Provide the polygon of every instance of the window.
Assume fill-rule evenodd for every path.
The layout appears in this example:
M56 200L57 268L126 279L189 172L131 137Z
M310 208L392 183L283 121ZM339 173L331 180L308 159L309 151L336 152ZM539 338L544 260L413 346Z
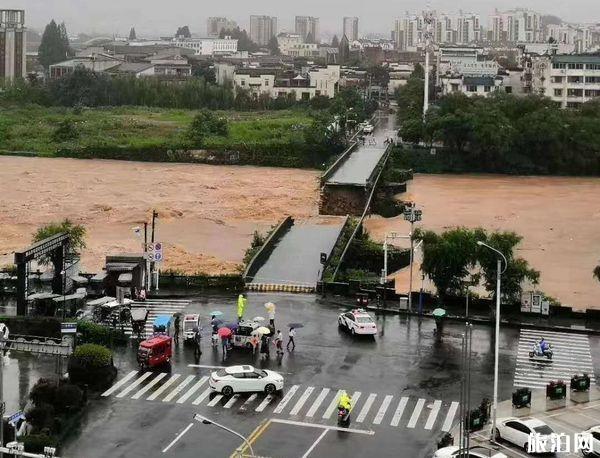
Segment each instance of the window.
M561 95L562 97L563 91L562 89L554 89L554 96L560 97Z
M587 76L589 77L585 77L585 82L588 83L600 83L600 76Z
M347 319L352 320L350 321L355 321L354 315L351 313L346 313L345 315Z
M552 83L562 83L563 81L563 77L561 76L553 76L551 80Z
M468 85L467 87L467 91L470 92L477 92L477 86L473 85Z
M372 323L373 322L369 316L359 316L356 321L359 323L364 324Z
M245 80L241 80L240 84L241 86L245 86L246 85L246 81Z
M583 95L583 89L568 89L567 91L567 95L570 97L582 97Z
M567 66L563 63L553 63L552 66L553 69L565 69L566 67Z
M260 378L260 375L258 373L254 372L248 372L246 373L245 374L245 378L248 379L256 379Z
M485 87L484 85L484 92L489 92L491 91L491 87L486 85Z
M234 378L239 379L245 378L244 377L245 373L233 373L235 374L231 374Z
M568 78L568 82L571 83L582 83L583 81L583 77L579 76L569 76Z
M581 104L580 102L568 102L567 104L567 108L577 109L578 108L582 105Z
M508 94L512 94L513 90L512 86L506 86L505 88L505 92Z
M568 69L583 69L583 64L577 63L572 63L568 64Z
M264 81L264 86L269 86L269 81L270 80L266 79Z
M451 92L457 92L459 89L459 85L454 83L452 83L451 86Z
M585 92L585 96L590 97L599 97L600 95L600 90L586 90Z
M592 435L594 439L600 441L600 433L595 431L591 433L593 434Z

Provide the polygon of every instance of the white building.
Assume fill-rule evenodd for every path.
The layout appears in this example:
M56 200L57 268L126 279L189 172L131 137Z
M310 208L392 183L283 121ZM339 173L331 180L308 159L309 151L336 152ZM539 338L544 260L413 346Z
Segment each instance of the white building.
M215 38L219 36L222 30L231 30L236 28L237 26L236 22L225 17L209 17L207 20L207 37Z
M583 53L593 49L593 38L594 30L593 26L566 24L562 24L558 25L554 24L550 24L545 27L545 32L544 41L548 42L551 39L559 44L571 46L574 53Z
M320 57L320 52L319 45L312 43L300 43L289 47L286 55L294 57L311 58L315 58Z
M301 35L304 41L306 41L309 34L312 36L312 41L319 44L320 38L319 18L310 16L295 16L295 33Z
M282 55L290 55L290 50L295 47L299 45L304 43L302 36L298 34L284 33L280 33L277 37L279 50Z
M9 79L26 77L26 29L24 25L25 21L25 14L24 10L14 10L0 9L0 79Z
M563 108L577 108L583 103L600 96L600 56L579 54L581 55L559 55L542 57L534 61L533 82L533 92L550 98Z
M480 47L470 47L450 46L446 47L440 47L437 51L437 61L438 75L450 74L460 74L470 76L494 76L498 74L499 66L497 62L491 59L487 59L484 53L484 49Z
M277 17L274 17L262 15L250 15L250 39L260 46L266 46L273 37L277 35Z
M359 17L343 17L343 32L342 36L345 35L351 43L352 42L358 40L359 36L358 35L358 31Z
M490 40L497 43L537 43L543 41L543 29L541 19L541 14L529 9L519 8L499 13L498 9L494 14L490 15L488 25L490 32Z
M171 44L177 47L194 50L194 55L209 56L220 56L233 54L237 52L238 40L230 37L226 37L224 38L177 38L170 42L166 42L167 44Z
M504 84L504 77L500 76L475 76L453 75L449 75L440 77L443 96L444 95L460 92L470 97L475 96L488 96L502 89Z

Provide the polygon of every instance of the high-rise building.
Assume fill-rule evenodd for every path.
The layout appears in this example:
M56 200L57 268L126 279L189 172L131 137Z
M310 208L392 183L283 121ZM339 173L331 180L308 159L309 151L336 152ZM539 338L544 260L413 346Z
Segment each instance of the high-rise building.
M277 18L269 16L251 15L250 18L250 39L254 42L261 46L266 46L269 42L277 33Z
M228 30L235 29L237 26L236 22L225 17L209 17L207 20L207 37L218 37L223 29Z
M308 16L295 16L295 33L301 35L305 42L309 34L311 35L314 42L318 43L320 39L319 32L319 18Z
M541 21L541 15L533 10L518 8L513 10L502 12L497 11L489 17L489 21L490 37L492 41L497 42L524 43L539 43L543 41L543 29Z
M350 42L358 40L358 23L359 21L358 17L343 17L343 35L347 35L346 36Z
M2 9L0 12L0 79L9 79L26 77L26 41L25 14L24 10L6 10Z

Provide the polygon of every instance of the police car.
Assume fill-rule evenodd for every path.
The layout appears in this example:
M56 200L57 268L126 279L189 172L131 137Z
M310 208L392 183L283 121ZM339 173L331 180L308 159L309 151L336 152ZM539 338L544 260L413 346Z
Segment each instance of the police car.
M377 332L377 327L370 315L362 309L357 309L340 314L338 318L338 322L339 326L346 329L353 335L375 335Z

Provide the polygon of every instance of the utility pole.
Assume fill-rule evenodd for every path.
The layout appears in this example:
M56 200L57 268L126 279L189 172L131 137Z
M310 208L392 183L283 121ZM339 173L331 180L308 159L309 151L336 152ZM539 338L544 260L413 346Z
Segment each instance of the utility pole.
M408 306L408 311L412 313L412 294L413 272L414 250L414 223L422 220L422 210L416 208L416 204L412 203L405 206L404 211L404 219L411 223L410 242L410 264L409 283Z
M424 89L423 118L425 118L429 105L429 86L430 60L429 55L430 53L431 39L433 35L432 29L432 25L434 21L434 14L432 10L423 11L424 21L426 25L425 38L425 58L424 81Z
M151 239L151 243L155 243L155 223L157 216L158 218L158 214L153 208L152 214L152 218ZM151 276L154 272L155 268L155 262L151 262L150 271L150 280L149 285L151 288L152 281Z
M145 220L144 225L144 243L143 250L145 261L146 269L145 286L147 291L151 290L150 289L150 264L147 256L148 248L148 224Z

